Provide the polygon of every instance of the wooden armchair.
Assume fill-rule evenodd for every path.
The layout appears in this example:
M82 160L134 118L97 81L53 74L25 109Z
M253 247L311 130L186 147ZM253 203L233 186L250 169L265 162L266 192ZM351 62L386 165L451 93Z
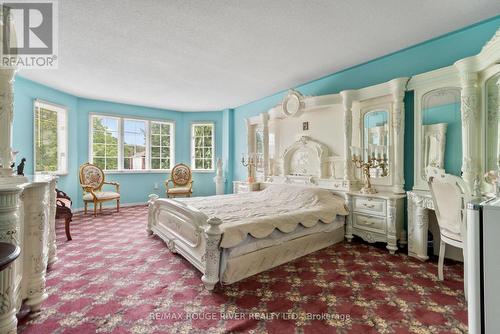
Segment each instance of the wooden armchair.
M70 232L70 224L72 220L73 214L71 208L72 202L70 197L63 191L56 189L56 219L65 218L65 230L66 236L68 241L72 240Z
M183 164L178 164L173 167L171 174L170 179L165 182L167 198L182 196L191 197L192 193L192 182L193 184L191 169L187 165ZM168 187L171 182L172 186Z
M106 182L104 172L99 167L89 163L86 163L80 166L80 183L83 190L84 212L87 213L87 209L88 203L93 203L94 216L97 216L97 204L102 213L102 203L108 201L116 201L116 206L117 212L119 212L120 202L119 183L115 182ZM111 185L115 186L116 191L102 191L103 185Z

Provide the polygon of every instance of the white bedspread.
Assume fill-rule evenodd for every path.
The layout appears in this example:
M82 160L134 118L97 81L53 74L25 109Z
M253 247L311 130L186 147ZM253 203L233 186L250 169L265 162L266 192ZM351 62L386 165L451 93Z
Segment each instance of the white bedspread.
M208 216L220 218L223 222L221 228L224 232L221 243L221 247L226 248L234 247L244 240L248 234L256 238L263 238L268 236L276 229L285 233L289 233L295 230L298 224L307 227L312 227L320 221L327 224L333 222L337 215L347 215L348 211L343 199L324 189L291 185L271 185L263 191L240 194L176 199L203 212Z

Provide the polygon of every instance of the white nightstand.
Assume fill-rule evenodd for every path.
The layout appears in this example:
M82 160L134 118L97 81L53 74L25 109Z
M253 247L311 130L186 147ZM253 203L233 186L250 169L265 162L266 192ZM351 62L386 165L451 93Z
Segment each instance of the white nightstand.
M245 181L233 181L233 192L234 194L243 193L247 193L253 191L259 191L260 189L260 184L259 182L249 183Z
M388 193L363 194L355 192L348 192L347 196L350 213L347 219L346 238L350 242L355 234L370 243L377 242L385 242L390 253L394 254L397 249L397 242L406 243L406 237L404 236L403 225L404 222L403 209L405 194L399 195Z

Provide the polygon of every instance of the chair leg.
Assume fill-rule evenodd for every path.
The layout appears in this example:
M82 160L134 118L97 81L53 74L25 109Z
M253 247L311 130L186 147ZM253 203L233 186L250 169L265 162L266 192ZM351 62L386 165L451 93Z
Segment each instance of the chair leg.
M120 200L117 200L116 207L118 213L120 209Z
M94 213L94 217L97 217L97 206L98 206L97 202L94 201L93 204Z
M66 236L68 241L72 240L72 238L70 232L70 223L72 220L71 216L67 215L65 218L65 230Z
M440 281L444 280L443 270L445 251L446 245L444 241L442 239L440 242L439 258L438 263L438 278Z
M102 212L102 203L99 203L99 210L101 214Z
M88 202L84 202L84 214L87 214L88 210Z

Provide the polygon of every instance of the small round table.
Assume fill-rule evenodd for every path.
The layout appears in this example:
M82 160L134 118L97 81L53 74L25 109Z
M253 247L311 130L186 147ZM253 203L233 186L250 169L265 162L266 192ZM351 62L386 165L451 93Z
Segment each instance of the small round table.
M20 247L13 244L8 243L4 242L0 242L0 271L4 270L7 266L15 260L17 259L17 258L20 254Z

